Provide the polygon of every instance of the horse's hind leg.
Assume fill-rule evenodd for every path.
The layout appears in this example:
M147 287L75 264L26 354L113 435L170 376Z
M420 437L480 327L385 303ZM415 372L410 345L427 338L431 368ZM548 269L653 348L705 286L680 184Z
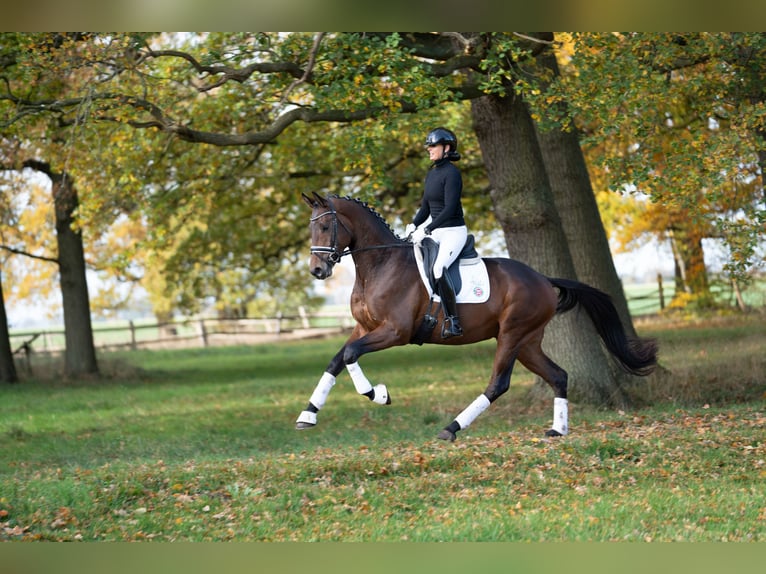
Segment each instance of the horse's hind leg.
M532 372L538 375L550 385L554 392L554 414L552 428L546 431L546 436L563 436L568 434L568 405L567 394L568 378L567 373L544 353L541 347L541 336L523 347L519 353L519 361Z
M466 428L498 398L510 388L510 379L517 354L499 339L493 368L493 372L490 382L485 391L481 394L446 427L439 433L438 438L444 440L455 441L457 432Z

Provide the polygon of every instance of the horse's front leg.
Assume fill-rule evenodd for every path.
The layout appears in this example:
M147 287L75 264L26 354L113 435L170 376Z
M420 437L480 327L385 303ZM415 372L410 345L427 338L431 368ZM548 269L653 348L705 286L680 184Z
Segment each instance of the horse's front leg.
M372 385L365 375L358 363L359 358L364 354L393 346L402 343L402 338L399 330L386 326L382 326L362 336L363 331L358 324L351 336L330 363L311 396L307 408L301 413L296 421L296 428L300 430L311 428L317 424L317 413L324 406L330 391L335 384L337 376L346 368L358 393L367 397L372 401L378 404L392 404L387 388L384 384Z
M317 413L324 405L330 392L335 384L336 378L344 368L343 356L347 345L344 345L333 358L327 367L310 397L308 405L304 411L302 411L296 421L296 429L302 430L314 427L317 423Z
M353 342L346 345L343 356L343 360L357 392L361 395L365 396L375 403L385 405L391 404L391 399L385 384L372 385L363 372L358 362L362 355L405 343L403 332L388 323L380 326Z

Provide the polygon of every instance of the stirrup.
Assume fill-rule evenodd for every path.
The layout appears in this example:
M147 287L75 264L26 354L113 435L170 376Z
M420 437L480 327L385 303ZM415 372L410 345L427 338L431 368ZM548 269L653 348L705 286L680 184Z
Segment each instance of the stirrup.
M463 332L462 328L457 317L453 316L447 316L443 322L441 334L442 338L447 338L455 336L462 336ZM447 328L447 323L449 323L449 328Z

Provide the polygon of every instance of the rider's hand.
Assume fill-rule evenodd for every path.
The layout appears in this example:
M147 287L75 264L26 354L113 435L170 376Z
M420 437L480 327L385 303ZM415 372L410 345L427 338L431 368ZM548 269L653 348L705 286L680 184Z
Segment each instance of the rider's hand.
M404 232L405 236L406 237L410 237L416 229L416 227L414 223L409 223L406 227Z
M420 243L426 235L425 231L426 230L422 227L416 229L413 233L411 237L413 243Z

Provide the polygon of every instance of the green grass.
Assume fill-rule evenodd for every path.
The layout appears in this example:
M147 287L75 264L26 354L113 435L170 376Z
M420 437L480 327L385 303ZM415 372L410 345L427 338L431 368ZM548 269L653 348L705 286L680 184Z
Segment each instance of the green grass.
M542 437L552 415L551 401L535 402L526 397L533 380L523 369L514 374L511 391L450 444L434 439L439 430L482 391L489 376L494 346L489 342L463 348L405 347L363 357L362 364L370 380L388 384L394 403L384 408L358 396L346 374L339 378L315 429L298 432L293 427L323 369L343 340L335 339L242 347L105 354L101 359L104 381L64 381L50 375L0 389L0 540L471 541L762 540L766 539L766 402L766 359L762 358L766 334L763 315L744 319L643 325L641 332L660 338L663 366L671 374L648 381L637 393L653 405L630 412L603 411L571 403L571 435L559 440Z

